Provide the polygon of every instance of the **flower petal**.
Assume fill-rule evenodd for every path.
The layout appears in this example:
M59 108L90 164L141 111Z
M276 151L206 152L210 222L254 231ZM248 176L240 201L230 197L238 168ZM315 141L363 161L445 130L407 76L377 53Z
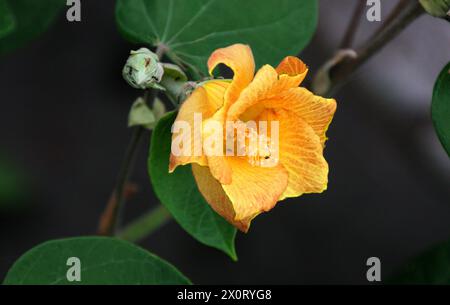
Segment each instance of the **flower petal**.
M293 88L283 92L279 96L274 99L264 102L265 107L272 108L282 108L293 112L302 118L306 123L310 125L315 132L320 138L322 145L324 144L327 138L325 134L331 122L336 110L336 101L333 99L327 99L315 95L305 88Z
M259 69L250 85L242 92L238 100L233 104L230 107L227 114L227 120L234 121L240 119L244 121L255 118L264 108L258 108L258 104L263 100L271 97L278 93L275 89L278 78L278 74L274 68L269 65L265 65ZM248 114L242 118L241 116L248 110ZM257 108L249 109L254 106Z
M269 122L276 119L279 123L279 161L288 173L288 185L279 200L289 197L296 197L306 193L320 193L326 189L328 180L328 165L323 156L323 148L318 137L315 132L303 119L292 112L281 109L273 111L269 109L262 113L259 119Z
M241 44L235 44L228 47L215 50L211 55L208 61L208 67L210 74L218 64L225 64L233 70L234 74L233 79L226 92L225 93L223 107L219 109L212 119L221 123L225 129L225 125L226 114L229 108L239 97L241 93L251 82L254 75L255 65L253 55L249 46ZM227 162L226 158L219 156L207 156L208 165L214 178L218 179L220 183L225 184L231 183L231 169Z
M306 64L297 57L295 56L286 56L280 63L277 67L276 69L279 75L280 74L286 74L290 76L295 76L300 74L304 74L308 70Z
M290 82L290 87L298 87L303 80L306 76L308 69L306 65L298 58L294 56L286 56L280 63L276 69L277 73L280 75L280 79L285 79L285 81Z
M232 170L232 180L231 184L221 185L231 201L236 214L235 221L248 221L252 219L262 212L266 212L270 210L275 206L281 195L286 189L288 181L288 175L285 169L279 164L273 167L268 167L252 166L245 158L235 157L228 157L228 163Z
M210 171L213 177L218 180L221 184L230 184L232 181L232 170L230 166L226 157L222 156L207 156L207 160Z
M269 65L265 65L259 69L252 82L241 94L238 100L230 106L227 115L227 120L237 120L238 118L245 121L252 119L259 115L264 108L263 101L273 98L290 89L296 88L304 78L307 72L306 66L297 57L286 57L277 69L277 70Z
M192 164L192 170L200 192L208 203L217 213L223 217L229 222L240 230L244 232L248 231L251 219L248 219L240 221L236 221L235 218L236 215L231 202L226 194L223 189L221 185L211 174L208 167L197 165L199 164Z
M211 55L208 61L208 66L209 72L212 76L212 72L218 64L224 64L233 70L234 74L232 82L225 94L225 104L230 105L238 98L241 92L253 79L255 68L254 58L251 50L248 45L239 44L235 44L228 47L215 50Z
M190 156L175 156L171 152L169 166L169 172L173 172L177 166L195 162L202 165L207 165L207 160L201 150L199 156L194 156L194 147L195 143L201 143L201 126L199 126L199 132L194 132L194 114L201 114L203 120L211 117L223 104L223 97L225 92L229 85L229 82L219 80L207 81L203 86L196 89L194 91L186 100L182 105L175 121L184 121L190 126L191 152ZM178 135L174 133L172 136L172 141Z
M218 148L217 154L213 153L209 153L206 149L205 153L208 165L210 169L212 176L216 179L222 184L230 184L232 179L232 175L231 168L229 165L225 156L224 149L226 146L225 140L226 130L224 106L209 119L204 122L202 135L203 145L208 145L208 139L217 129L209 130L209 123L213 123L216 122L217 127L221 128L221 134L220 138L222 146L220 152ZM213 135L213 139L218 138Z

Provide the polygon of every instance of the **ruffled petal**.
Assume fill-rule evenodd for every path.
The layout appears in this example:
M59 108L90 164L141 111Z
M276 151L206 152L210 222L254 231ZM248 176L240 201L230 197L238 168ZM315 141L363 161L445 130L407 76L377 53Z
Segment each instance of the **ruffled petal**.
M232 170L232 184L222 185L225 192L232 203L236 215L234 221L249 221L262 212L266 212L272 209L276 204L282 194L286 189L288 181L288 175L285 169L279 164L273 167L252 166L245 158L235 157L228 157L228 163Z
M305 77L308 70L305 64L299 59L290 55L284 59L276 69L269 65L265 65L259 69L252 82L241 94L238 100L230 106L227 115L227 120L237 120L238 118L245 121L253 119L264 110L263 100L271 99L287 90L297 87Z
M225 151L226 143L225 139L226 131L226 127L223 108L222 108L217 112L209 119L204 122L202 135L203 145L208 148L204 150L209 168L211 173L214 178L218 180L222 184L227 184L231 183L232 178L232 174L231 169L229 165L225 156ZM219 139L221 142L214 145L222 145L217 150L209 149L209 142L208 137L214 139L220 138ZM217 134L217 132L221 132L220 137ZM217 126L217 128L211 128L211 126Z
M294 56L286 56L280 63L277 67L276 70L279 75L281 80L289 83L286 87L298 87L303 80L306 76L308 69L306 65L298 58Z
M235 218L236 215L231 202L226 194L223 189L221 185L211 174L208 167L197 165L199 164L192 164L192 170L199 190L205 199L208 203L213 209L215 211L233 225L240 230L244 232L248 231L251 219L247 219L240 221L236 221Z
M264 109L262 104L260 102L275 95L279 92L276 87L278 79L278 74L274 68L269 65L265 65L259 69L250 85L242 92L240 97L235 103L231 105L227 113L227 120L234 121L239 119L246 121L255 118Z
M169 165L169 172L173 172L178 165L182 165L190 163L197 163L201 165L207 165L207 159L204 154L201 146L202 136L201 124L194 125L194 115L201 116L201 120L203 121L213 116L220 107L222 107L224 94L229 85L229 82L218 80L206 82L203 86L196 89L194 91L186 100L182 105L176 118L175 122L186 122L190 129L191 148L189 154L177 156L171 153ZM174 133L172 136L172 141L180 135ZM195 147L197 143L201 144Z
M281 108L293 112L304 120L315 132L320 138L322 145L326 142L326 132L331 122L336 110L336 101L333 99L329 99L318 96L315 95L305 88L298 88L293 88L285 91L275 98L264 102L264 107L269 108Z
M242 90L252 81L255 70L255 65L252 51L248 45L239 44L235 44L228 47L215 50L211 55L208 61L208 68L211 75L213 71L218 64L224 64L233 70L234 74L232 83L228 88L225 94L225 103L227 107L237 100Z
M255 66L253 55L249 46L241 44L235 44L228 47L215 50L211 55L208 61L208 68L211 75L213 71L218 64L224 64L233 70L234 74L232 81L225 93L223 106L214 115L211 119L220 122L225 129L225 124L226 114L229 108L239 97L241 93L251 82L254 76ZM225 184L231 183L231 169L227 162L226 158L219 156L212 156L208 155L207 160L212 174L220 183ZM203 137L207 136L207 132Z
M282 109L273 111L269 109L263 112L258 119L269 122L275 120L279 122L279 163L287 170L288 176L288 185L279 200L289 197L296 197L306 193L320 193L327 189L328 175L328 165L323 155L323 148L318 137L315 132L302 118L291 112Z

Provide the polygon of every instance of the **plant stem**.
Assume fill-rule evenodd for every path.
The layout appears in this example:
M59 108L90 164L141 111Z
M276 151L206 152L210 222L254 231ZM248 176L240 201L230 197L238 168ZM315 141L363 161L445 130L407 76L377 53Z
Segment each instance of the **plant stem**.
M129 178L131 172L134 167L134 163L138 150L138 146L145 129L139 126L134 128L132 135L125 154L125 157L118 175L116 190L116 201L115 209L113 209L112 220L113 218L113 232L117 232L118 229L122 220L123 211L125 199L123 195L125 186Z
M399 0L399 1L392 11L391 11L382 24L374 33L371 38L373 39L373 38L377 36L387 28L403 11L410 1L411 0Z
M101 218L99 229L99 234L106 235L113 235L118 232L121 223L125 199L125 189L127 185L130 174L132 171L135 159L137 154L140 141L145 131L143 127L138 126L133 129L131 139L126 150L125 156L120 169L115 187L112 194L112 198L108 204ZM150 105L156 96L155 90L149 90L144 93L145 102ZM167 47L161 45L156 48L156 53L161 60Z
M327 93L328 95L339 86L346 82L353 72L384 46L400 33L405 27L411 23L418 17L425 12L418 1L411 1L407 2L404 2L403 13L399 18L390 22L390 25L386 26L377 36L370 40L360 48L356 50L357 56L356 58L347 58L334 66L330 71L330 79L331 83Z
M116 236L120 238L132 242L138 242L144 238L152 233L166 223L171 219L171 214L164 206L160 205L154 209L144 214L132 222L127 226Z
M160 45L159 43L155 52L159 59L160 61L163 58L164 54L168 51L168 47L164 44L160 43Z
M345 49L351 47L357 30L360 19L366 5L365 1L359 1L356 5L355 9L350 22L348 26L345 34L340 45L340 49Z

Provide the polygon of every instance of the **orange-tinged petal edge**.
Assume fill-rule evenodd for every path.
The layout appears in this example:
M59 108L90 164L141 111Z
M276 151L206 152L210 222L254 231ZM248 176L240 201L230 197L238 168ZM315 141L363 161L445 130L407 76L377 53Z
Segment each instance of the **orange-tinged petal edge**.
M239 44L235 44L228 47L218 49L213 52L208 60L208 68L211 75L216 66L220 64L224 64L233 70L234 74L232 82L225 94L225 104L228 106L237 100L241 92L253 79L255 68L254 58L251 50L248 45Z

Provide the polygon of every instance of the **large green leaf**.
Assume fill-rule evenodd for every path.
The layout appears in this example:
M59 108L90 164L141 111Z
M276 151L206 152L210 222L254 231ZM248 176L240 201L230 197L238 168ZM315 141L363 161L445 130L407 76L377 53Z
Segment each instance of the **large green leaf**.
M2 20L0 23L0 54L11 51L24 45L31 40L35 38L46 30L57 15L66 2L65 0L0 0L0 21L6 13L14 22L14 26L7 31L2 32ZM5 8L8 7L8 13L2 11L2 2Z
M450 240L429 250L420 255L407 264L388 281L388 283L397 284L450 284Z
M90 285L105 284L109 285L126 284L130 285L137 284L190 284L189 280L170 264L143 249L124 241L112 238L100 237L78 237L46 242L32 249L19 258L9 271L3 284L19 285L26 284L56 285L73 284ZM76 257L80 262L80 282L68 282L67 274L71 266L67 264L69 258Z
M15 21L14 16L12 13L6 0L0 0L0 38L4 37L5 36L14 30L15 26Z
M178 167L173 174L168 174L168 168L171 145L171 127L176 116L176 112L170 112L159 121L152 135L148 168L154 189L158 197L171 213L179 224L190 234L199 241L207 245L221 250L228 254L232 259L236 259L234 241L236 229L233 227L211 209L198 190L191 169L190 165Z
M436 131L441 142L448 155L450 156L450 63L448 63L441 72L435 84L433 94L431 110L433 123Z
M306 46L316 29L317 17L317 0L311 0L165 0L118 0L116 8L116 19L120 30L127 39L135 43L151 45L165 44L169 49L169 56L175 61L179 59L206 74L206 61L213 50L235 43L246 43L252 47L257 65L268 64L276 65L285 55L296 55Z

